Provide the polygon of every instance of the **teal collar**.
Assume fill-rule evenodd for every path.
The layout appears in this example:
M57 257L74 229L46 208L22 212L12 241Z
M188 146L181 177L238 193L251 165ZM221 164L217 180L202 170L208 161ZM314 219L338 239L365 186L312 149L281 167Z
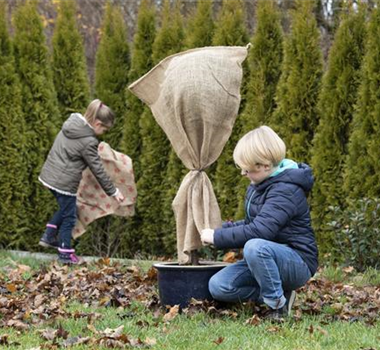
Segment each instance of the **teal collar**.
M298 164L294 161L290 159L283 159L280 163L276 170L269 176L272 177L276 176L281 173L285 170L290 169L298 169Z

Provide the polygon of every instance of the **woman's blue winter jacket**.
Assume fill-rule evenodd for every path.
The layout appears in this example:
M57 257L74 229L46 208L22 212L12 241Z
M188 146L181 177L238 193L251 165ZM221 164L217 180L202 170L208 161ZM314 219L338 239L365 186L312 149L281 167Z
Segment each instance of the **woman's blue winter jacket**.
M249 239L259 238L287 245L293 249L301 256L308 266L313 276L318 266L318 251L311 223L309 208L306 195L311 189L314 182L311 169L307 164L298 164L298 169L287 169L276 176L268 178L258 185L251 184L248 188L245 201L246 215L245 220L232 223L224 223L223 227L215 230L214 245L218 248L242 248Z

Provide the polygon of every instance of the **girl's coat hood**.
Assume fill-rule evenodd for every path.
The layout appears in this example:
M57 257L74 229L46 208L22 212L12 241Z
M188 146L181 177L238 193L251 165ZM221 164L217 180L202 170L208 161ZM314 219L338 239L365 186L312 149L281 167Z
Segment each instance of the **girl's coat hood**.
M82 115L78 113L74 113L70 115L70 116L65 122L62 127L62 131L65 136L70 139L77 139L90 136L94 136L95 134L93 129Z
M262 191L270 185L277 182L292 183L297 185L301 187L306 192L310 192L314 183L314 179L312 174L312 170L307 164L301 163L297 163L290 161L292 163L287 163L287 165L283 167L280 166L278 170L268 178L261 183L255 186L256 191Z

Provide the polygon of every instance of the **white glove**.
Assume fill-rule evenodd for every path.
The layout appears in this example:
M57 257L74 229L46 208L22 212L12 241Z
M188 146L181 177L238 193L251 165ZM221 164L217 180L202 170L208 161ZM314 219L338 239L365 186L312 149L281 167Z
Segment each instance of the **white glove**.
M214 230L209 228L205 228L207 229L203 229L200 234L202 243L204 245L210 245L214 244Z

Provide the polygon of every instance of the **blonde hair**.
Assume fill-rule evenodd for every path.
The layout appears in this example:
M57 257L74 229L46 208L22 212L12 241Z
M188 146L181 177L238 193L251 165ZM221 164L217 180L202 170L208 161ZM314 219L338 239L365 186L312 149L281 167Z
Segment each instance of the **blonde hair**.
M262 126L249 132L238 141L233 153L233 158L236 164L242 169L250 171L250 170L254 169L257 164L277 166L285 158L286 148L285 144L281 138L268 126Z
M113 111L107 106L100 101L99 99L95 99L88 106L84 115L85 118L90 125L93 125L96 120L98 120L103 124L108 127L112 127L114 123L115 116Z

